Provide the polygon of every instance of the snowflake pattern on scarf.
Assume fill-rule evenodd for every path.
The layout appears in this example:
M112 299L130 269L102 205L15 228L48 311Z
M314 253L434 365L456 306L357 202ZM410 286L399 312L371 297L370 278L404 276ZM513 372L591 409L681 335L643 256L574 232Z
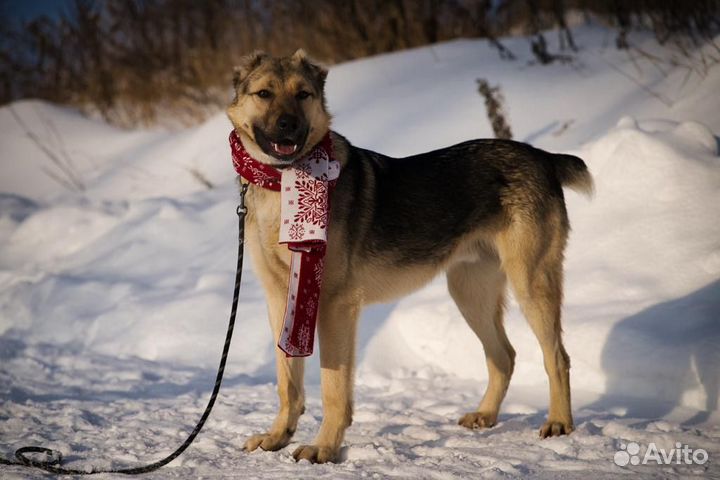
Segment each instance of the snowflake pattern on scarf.
M249 169L256 180L257 184L263 187L277 181L268 174L261 170L253 166L249 166Z
M316 311L317 309L317 302L314 296L310 296L312 297L308 298L304 306L305 309L307 313L312 313Z
M297 346L299 351L305 351L311 349L314 333L308 325L302 325L299 328L297 339L299 341Z
M298 179L295 183L295 187L298 193L298 200L297 211L294 217L294 221L310 223L326 229L328 216L328 195L326 183L310 179Z
M289 235L292 240L301 240L304 234L304 228L302 224L294 224L289 227L289 232L288 230Z
M315 282L319 284L323 283L322 282L324 271L324 259L322 259L313 265L313 273Z

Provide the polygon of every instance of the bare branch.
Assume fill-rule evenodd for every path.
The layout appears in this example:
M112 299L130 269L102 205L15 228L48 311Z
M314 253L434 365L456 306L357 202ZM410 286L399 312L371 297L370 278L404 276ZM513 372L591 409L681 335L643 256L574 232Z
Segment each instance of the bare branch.
M86 190L86 186L72 165L72 163L68 164L63 160L63 156L69 158L64 148L59 149L63 152L59 155L45 144L38 135L33 132L27 125L12 105L9 108L11 114L26 135L50 161L59 171L59 173L53 173L50 169L42 168L46 173L71 191L82 192Z
M192 177L209 190L213 189L214 185L198 168L194 167L186 167L188 172L192 175Z
M642 84L640 81L628 74L618 67L612 63L604 59L603 60L605 63L618 73L627 78L637 85L652 96L660 101L668 107L673 107L673 102L660 94L656 92L646 85Z

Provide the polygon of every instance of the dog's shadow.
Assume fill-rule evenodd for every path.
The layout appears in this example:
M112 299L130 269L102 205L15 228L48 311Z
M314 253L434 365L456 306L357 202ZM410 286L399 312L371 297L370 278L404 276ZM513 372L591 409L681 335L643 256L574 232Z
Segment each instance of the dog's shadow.
M19 338L12 337L12 333L0 336L0 378L9 380L0 390L2 400L23 404L28 402L43 403L62 401L92 401L111 402L131 399L141 401L175 398L183 394L194 393L204 394L213 390L214 369L187 367L179 369L172 362L150 361L135 357L122 359L123 367L140 376L136 382L128 382L122 389L112 377L119 361L117 357L86 351L77 346L41 343L29 345ZM60 383L50 383L40 375L36 378L26 378L36 368L53 376L62 369L57 364L65 358L83 358L91 364L88 369L79 369L75 379L86 379L96 370L98 376L109 380L92 382L88 380L69 387ZM275 382L274 372L260 370L251 375L245 374L227 375L223 382L224 387L242 385L253 386ZM18 366L19 373L8 367L14 359L24 359L25 365ZM182 371L183 379L165 379L165 373Z
M682 424L695 425L706 421L718 407L718 398L720 387L720 279L684 297L655 305L620 321L611 330L604 347L602 357L602 367L607 377L606 393L587 408L604 411L623 411L625 416L643 418L661 418L690 398L700 411ZM643 399L657 399L651 403Z

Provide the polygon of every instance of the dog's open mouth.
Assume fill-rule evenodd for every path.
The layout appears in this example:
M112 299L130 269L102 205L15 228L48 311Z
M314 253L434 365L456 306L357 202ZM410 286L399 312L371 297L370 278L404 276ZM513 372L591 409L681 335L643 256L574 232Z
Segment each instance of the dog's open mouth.
M297 144L291 143L293 142L288 140L286 141L282 141L278 143L270 142L270 145L274 153L283 156L288 156L292 155L297 152L298 148Z
M275 166L279 168L283 168L289 165L298 158L305 144L307 136L307 131L301 131L291 137L282 137L278 138L266 133L261 129L256 127L254 130L255 140L259 147L268 155L279 161Z

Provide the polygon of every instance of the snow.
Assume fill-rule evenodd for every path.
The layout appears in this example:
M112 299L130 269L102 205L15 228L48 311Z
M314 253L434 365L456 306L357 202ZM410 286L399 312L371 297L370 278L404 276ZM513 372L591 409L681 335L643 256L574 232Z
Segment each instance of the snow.
M573 229L567 251L564 314L565 343L572 360L571 382L577 431L568 437L539 440L536 433L547 411L547 381L538 344L513 300L506 315L508 335L518 354L516 370L496 428L470 432L456 425L457 418L477 405L487 379L481 347L450 300L442 277L395 304L372 306L364 312L359 339L354 423L348 431L339 465L295 464L290 454L297 444L310 442L322 418L317 354L308 361L308 407L291 445L277 453L240 451L246 436L267 429L276 411L273 341L267 322L262 289L248 265L244 274L237 327L227 374L215 411L198 439L179 459L148 477L337 478L571 478L720 476L720 221L720 96L720 68L685 79L682 68L659 70L612 48L610 31L585 25L574 32L582 49L573 65L531 66L526 39L504 40L521 59L506 63L482 40L462 40L333 66L328 79L329 106L334 115L334 127L357 145L395 155L406 155L492 134L474 80L481 76L502 87L514 136L543 148L584 157L596 180L596 196L590 201L568 190L566 197ZM226 140L230 125L221 112L200 126L180 131L144 130L124 131L41 101L22 101L0 108L0 454L8 459L20 445L41 444L63 451L68 467L120 467L152 462L178 446L198 419L211 390L224 336L234 277L237 191ZM629 441L671 449L678 442L709 452L706 465L614 465L613 456ZM49 147L66 154L86 190L73 192L52 177L63 173L26 134L17 117ZM4 467L2 478L43 478L41 473ZM195 170L215 186L209 190L192 174ZM656 48L651 39L639 39L644 50Z

